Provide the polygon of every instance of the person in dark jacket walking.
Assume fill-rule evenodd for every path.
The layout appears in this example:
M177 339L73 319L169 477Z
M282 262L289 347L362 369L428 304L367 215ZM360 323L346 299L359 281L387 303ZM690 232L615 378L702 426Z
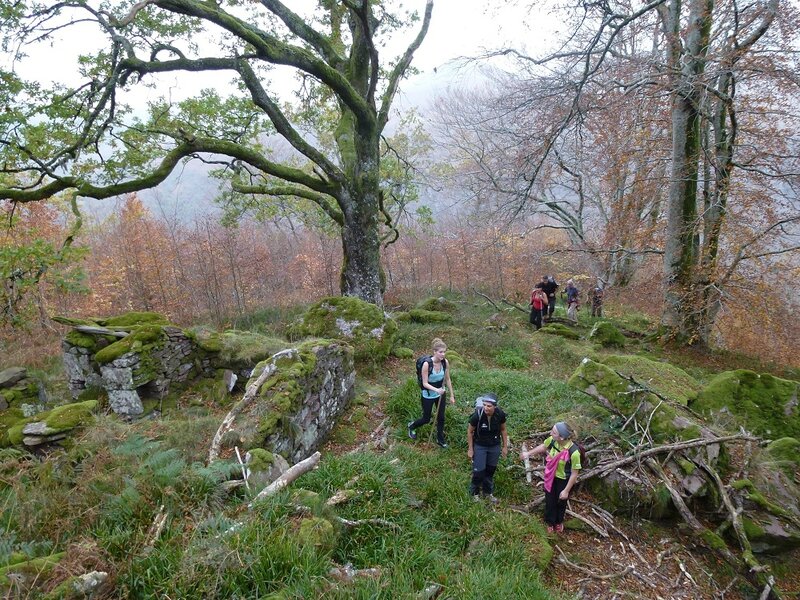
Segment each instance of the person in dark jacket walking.
M546 315L548 319L552 317L555 308L556 300L556 295L559 285L552 276L545 275L542 279L542 282L536 286L541 288L547 296L548 300Z
M497 503L498 499L493 495L494 487L493 476L496 470L500 457L506 458L509 444L506 426L506 414L497 406L498 400L496 395L489 393L478 398L476 402L477 407L470 419L467 434L468 456L472 461L472 475L470 489L470 493L477 502L482 492L492 503Z

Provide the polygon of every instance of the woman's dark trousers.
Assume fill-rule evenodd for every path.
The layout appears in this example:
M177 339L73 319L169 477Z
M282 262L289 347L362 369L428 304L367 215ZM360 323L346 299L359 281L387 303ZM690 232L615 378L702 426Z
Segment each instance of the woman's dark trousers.
M437 405L437 421L436 419L437 440L441 442L445 441L444 433L445 413L445 399L443 395L438 398L432 399L421 397L421 401L423 412L422 417L411 424L410 428L414 430L423 425L427 424L431 421L431 417L434 405Z
M563 523L567 506L567 501L563 501L559 499L559 495L565 488L568 480L555 477L553 483L552 487L550 492L545 491L545 522L549 525L555 525Z
M501 453L501 445L487 446L482 446L474 443L473 448L473 463L472 476L470 488L470 495L476 495L482 492L486 495L492 495L494 490L493 477L497 467Z

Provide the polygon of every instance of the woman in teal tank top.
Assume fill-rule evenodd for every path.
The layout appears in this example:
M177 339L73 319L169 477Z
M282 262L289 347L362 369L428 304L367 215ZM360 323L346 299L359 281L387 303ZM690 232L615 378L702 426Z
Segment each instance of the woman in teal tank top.
M408 423L408 436L412 439L416 439L416 428L430 423L434 405L437 407L437 444L443 448L447 447L444 431L445 407L445 398L446 388L450 390L450 404L456 403L447 362L445 358L446 346L440 338L435 338L432 342L432 355L430 359L426 360L422 368L422 381L421 402L423 414L421 418Z

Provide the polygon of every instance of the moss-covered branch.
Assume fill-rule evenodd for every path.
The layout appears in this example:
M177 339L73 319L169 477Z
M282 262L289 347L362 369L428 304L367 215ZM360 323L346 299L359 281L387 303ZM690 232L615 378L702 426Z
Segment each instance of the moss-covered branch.
M254 194L280 197L289 196L293 196L307 199L312 201L316 204L335 222L340 226L344 224L342 212L330 204L327 196L315 192L299 186L283 185L262 186L256 185L241 185L233 183L233 190L242 194Z

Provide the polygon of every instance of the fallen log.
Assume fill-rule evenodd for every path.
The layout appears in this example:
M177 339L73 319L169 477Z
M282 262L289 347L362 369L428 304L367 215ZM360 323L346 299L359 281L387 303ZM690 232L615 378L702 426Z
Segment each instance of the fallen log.
M315 452L314 454L302 461L294 465L285 472L277 479L261 491L248 505L248 509L252 509L256 502L277 493L286 487L291 483L307 472L316 468L321 458L320 452Z

